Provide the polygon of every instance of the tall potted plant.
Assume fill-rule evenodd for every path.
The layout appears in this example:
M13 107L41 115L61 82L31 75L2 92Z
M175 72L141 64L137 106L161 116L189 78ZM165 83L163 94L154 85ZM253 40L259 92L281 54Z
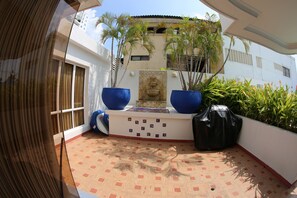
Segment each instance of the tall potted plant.
M170 101L174 108L180 113L193 113L197 111L202 100L202 96L200 92L204 73L210 73L210 66L218 63L222 53L223 39L221 31L221 25L219 20L216 20L216 15L209 15L207 12L205 21L197 18L184 18L182 22L167 29L166 38L166 42L164 50L166 54L170 54L171 61L172 65L178 72L182 90L172 90ZM230 35L230 44L227 56L223 63L216 72L209 77L203 85L207 85L210 83L214 76L221 72L229 56L232 44L234 46L234 38ZM249 44L244 40L245 49L248 50Z
M118 110L122 110L129 103L130 99L130 89L126 88L119 88L118 86L123 78L126 72L129 61L131 57L131 53L133 48L138 45L142 46L151 54L154 48L152 43L149 38L147 30L147 25L143 22L128 15L122 14L118 16L110 13L105 13L97 20L96 26L103 23L103 32L101 38L102 42L105 44L107 40L110 40L111 53L110 66L110 87L103 88L102 95L102 99L104 103L109 109ZM129 59L126 65L123 65L122 58L127 54ZM123 74L119 80L119 71L123 69Z

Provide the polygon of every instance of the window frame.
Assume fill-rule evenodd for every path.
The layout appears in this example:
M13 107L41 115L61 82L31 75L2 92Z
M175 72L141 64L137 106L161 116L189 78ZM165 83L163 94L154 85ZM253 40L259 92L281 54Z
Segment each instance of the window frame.
M86 108L87 80L87 68L83 66L69 61L65 62L65 64L69 64L73 66L72 73L71 95L71 107L63 110L62 101L60 101L60 90L61 82L63 61L59 59L55 58L53 59L59 61L59 65L57 77L56 99L55 110L50 112L51 116L56 115L56 118L51 118L54 119L58 119L56 120L58 131L53 132L53 136L59 134L63 132L62 125L63 125L61 117L62 114L71 112L71 118L72 124L71 128L63 131L66 131L82 126L86 124L85 114ZM75 82L76 68L78 67L84 69L84 73L83 98L83 103L82 107L75 107L75 97L74 99L75 93ZM76 126L75 125L75 120L74 116L75 112L83 110L83 124Z
M291 77L290 73L290 69L284 66L282 66L283 70L283 76L290 78Z
M148 55L131 55L131 56L130 60L133 61L149 61L150 60L150 56Z

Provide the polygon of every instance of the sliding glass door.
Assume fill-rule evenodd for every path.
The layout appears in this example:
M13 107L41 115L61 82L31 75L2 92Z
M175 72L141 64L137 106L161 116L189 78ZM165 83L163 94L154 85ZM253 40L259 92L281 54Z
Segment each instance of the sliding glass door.
M85 80L85 69L75 64L65 63L63 68L62 61L57 60L53 60L52 67L52 77L51 88L52 92L51 111L51 117L53 128L53 135L60 133L60 132L68 130L79 126L84 125L84 110ZM59 92L59 88L61 85L61 92ZM61 101L59 103L59 97L61 97Z

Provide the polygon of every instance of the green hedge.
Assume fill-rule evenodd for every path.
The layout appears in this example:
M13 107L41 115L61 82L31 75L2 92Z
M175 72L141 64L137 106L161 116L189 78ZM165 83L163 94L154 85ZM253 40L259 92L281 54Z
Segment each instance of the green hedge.
M272 125L297 133L297 93L290 93L287 88L283 87L277 88L272 87L272 85L266 85L262 88L258 88L250 84L250 81L238 82L234 80L222 80L215 77L212 82L207 86L202 86L201 92L203 95L203 99L202 103L204 108L213 104L220 104L228 106L234 113L253 119Z

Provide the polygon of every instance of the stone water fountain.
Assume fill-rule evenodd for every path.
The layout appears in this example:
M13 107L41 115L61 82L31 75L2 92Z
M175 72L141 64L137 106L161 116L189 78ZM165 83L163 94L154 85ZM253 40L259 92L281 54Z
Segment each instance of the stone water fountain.
M166 71L140 71L139 74L139 96L137 101L136 102L136 107L158 108L166 108L167 88L167 75Z

